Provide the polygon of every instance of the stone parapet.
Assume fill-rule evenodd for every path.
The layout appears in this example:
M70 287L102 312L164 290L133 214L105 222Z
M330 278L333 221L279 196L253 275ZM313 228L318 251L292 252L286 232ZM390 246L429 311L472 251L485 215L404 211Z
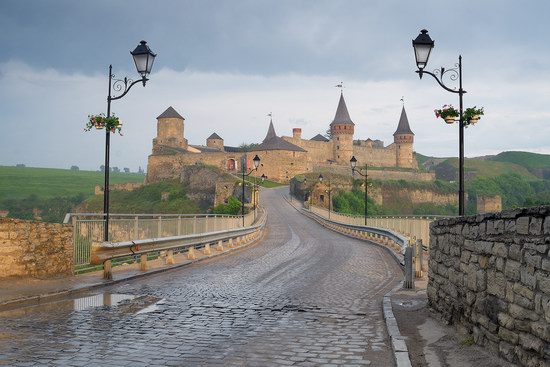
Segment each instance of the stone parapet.
M73 230L71 225L28 221L12 219L0 219L0 278L14 276L45 278L61 276L72 276L74 272Z
M511 210L495 213L460 218L444 219L433 222L430 229L430 248L428 296L430 306L447 321L471 332L476 343L496 351L509 361L524 366L547 366L550 356L550 206Z

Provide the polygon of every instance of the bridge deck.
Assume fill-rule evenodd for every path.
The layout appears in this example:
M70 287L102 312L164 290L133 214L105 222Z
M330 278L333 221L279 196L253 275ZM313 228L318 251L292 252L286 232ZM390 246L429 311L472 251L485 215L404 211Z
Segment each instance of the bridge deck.
M280 190L264 190L262 200L269 213L268 228L261 243L243 251L187 267L107 287L76 299L69 299L36 307L0 313L1 342L0 347L0 364L24 365L28 362L57 363L69 365L128 365L179 365L307 365L336 364L388 366L394 363L382 316L381 301L383 295L402 279L402 273L388 253L384 250L330 231L298 213L284 201Z

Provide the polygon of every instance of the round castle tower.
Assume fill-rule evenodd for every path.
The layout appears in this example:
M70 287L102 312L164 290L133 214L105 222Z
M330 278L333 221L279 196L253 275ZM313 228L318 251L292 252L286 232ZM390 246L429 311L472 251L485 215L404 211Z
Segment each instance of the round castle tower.
M396 166L406 168L416 168L416 162L413 158L413 150L414 134L410 128L407 116L405 110L403 106L399 123L397 129L393 135L394 137L394 142L396 146Z
M333 144L333 159L338 163L348 165L350 160L353 155L353 144L354 124L349 115L345 101L342 92L334 119L330 126L331 135Z
M154 150L156 145L163 146L186 150L188 146L187 141L184 137L184 119L175 109L170 106L162 114L157 117L157 136L153 143L153 148Z

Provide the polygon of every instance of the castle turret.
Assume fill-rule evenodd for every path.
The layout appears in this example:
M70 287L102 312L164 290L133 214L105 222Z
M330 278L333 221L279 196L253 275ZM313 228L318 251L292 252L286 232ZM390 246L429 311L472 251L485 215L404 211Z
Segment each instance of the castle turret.
M222 151L224 151L224 141L218 134L214 133L212 135L207 138L207 147L218 149Z
M350 118L342 92L340 98L334 120L330 125L330 127L333 145L333 159L339 163L348 165L350 160L353 155L353 144L354 124Z
M157 146L161 146L186 150L188 146L187 141L184 137L184 119L175 109L170 106L162 114L157 117L157 136L153 143L153 152Z
M414 134L411 130L405 110L403 106L399 122L397 129L393 135L396 146L396 166L406 168L417 168L417 163L413 156L413 150Z

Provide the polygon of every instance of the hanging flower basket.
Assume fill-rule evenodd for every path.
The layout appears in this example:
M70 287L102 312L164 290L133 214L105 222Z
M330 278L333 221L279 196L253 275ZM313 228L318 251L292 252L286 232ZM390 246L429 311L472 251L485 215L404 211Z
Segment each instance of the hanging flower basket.
M466 109L463 116L464 116L464 122L465 126L471 125L475 125L479 120L484 113L484 108L482 107L478 109L475 105L474 107Z
M117 132L121 135L122 122L120 122L119 118L113 115L106 117L103 113L98 115L88 115L88 121L85 127L84 131L89 131L93 128L100 129L105 129L110 132L113 133Z
M447 124L451 124L455 122L455 119L459 116L459 112L451 105L445 105L440 109L435 109L434 111L437 118L442 118Z
M455 122L455 118L453 117L448 117L444 118L444 119L447 124L453 124Z

